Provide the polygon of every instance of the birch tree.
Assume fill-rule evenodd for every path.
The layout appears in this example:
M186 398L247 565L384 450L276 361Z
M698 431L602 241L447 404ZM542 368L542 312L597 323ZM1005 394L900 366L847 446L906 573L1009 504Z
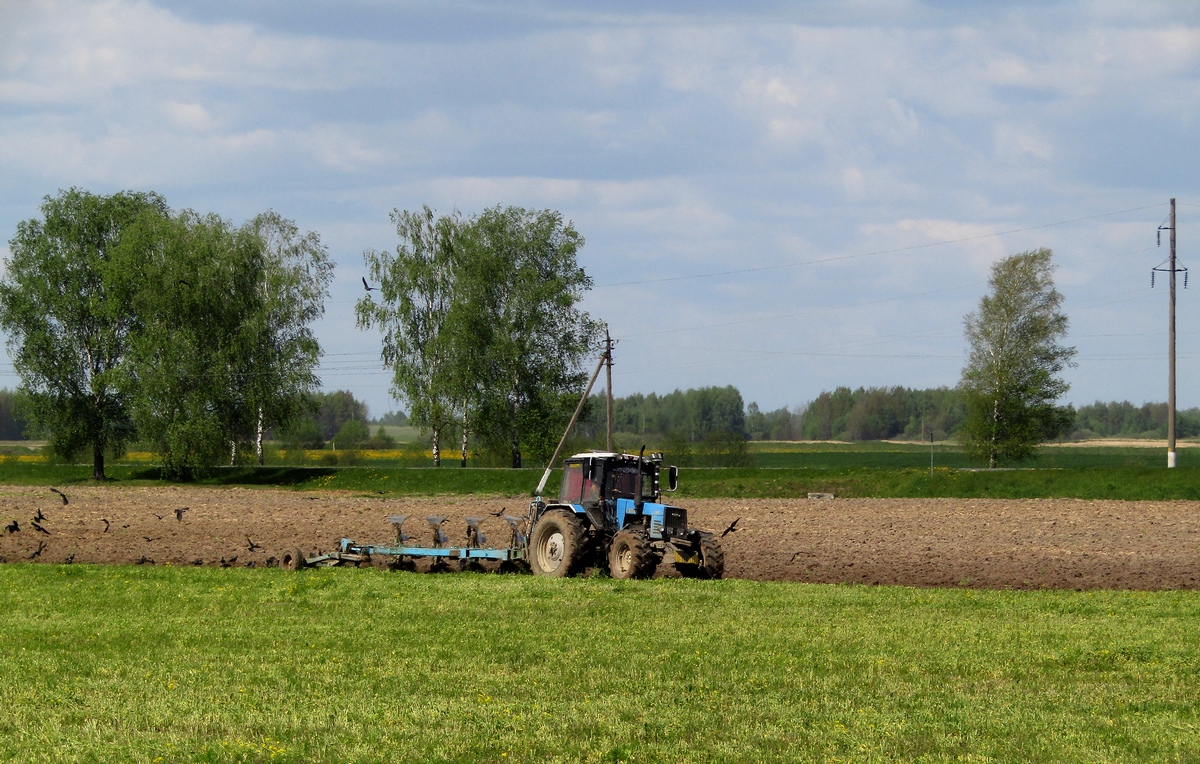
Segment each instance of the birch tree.
M458 215L438 216L426 205L419 211L393 210L390 217L400 240L393 252L369 250L364 254L368 292L356 305L357 325L362 329L377 328L382 334L381 360L393 373L391 392L395 398L409 402L411 424L430 431L434 465L440 466L443 433L455 422L455 406L460 404L453 387L454 363L447 322L455 296L456 285L455 249L464 224Z
M964 321L969 357L960 382L967 413L960 434L969 452L987 459L989 467L1032 457L1040 443L1059 436L1075 421L1073 408L1056 406L1056 402L1068 389L1068 385L1058 374L1072 364L1076 349L1060 344L1068 329L1068 317L1061 311L1062 295L1054 288L1052 251L1044 248L1010 256L994 264L989 282L991 293L982 298L979 309L967 315Z

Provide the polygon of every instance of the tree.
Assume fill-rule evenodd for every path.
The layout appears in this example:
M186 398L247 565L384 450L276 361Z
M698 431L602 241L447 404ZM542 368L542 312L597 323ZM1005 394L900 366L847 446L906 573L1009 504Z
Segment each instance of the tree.
M251 350L253 374L248 378L248 403L256 412L255 447L258 464L263 464L263 433L266 428L285 425L304 411L304 397L316 388L318 381L314 371L322 351L309 325L324 315L324 302L333 273L333 265L317 234L313 232L301 235L296 225L272 210L257 216L250 224L263 250L263 269L259 286L260 309L253 318L255 343Z
M44 199L41 209L43 219L21 222L10 244L11 253L0 288L0 326L5 330L14 366L20 378L20 405L34 427L47 433L57 454L71 456L91 447L94 480L105 479L105 453L122 451L134 433L128 392L119 385L136 320L126 298L125 283L130 273L115 265L118 250L137 248L126 234L139 220L164 218L168 213L164 200L156 194L124 192L105 197L74 188Z
M262 244L253 226L234 227L216 215L184 211L168 219L153 221L136 231L151 255L137 261L139 277L131 296L138 325L133 333L126 385L133 401L133 412L140 436L156 445L164 472L171 478L187 478L196 471L222 462L235 438L254 432L261 397L253 384L265 322L261 290L267 261Z
M451 352L445 330L456 291L455 249L463 223L457 215L439 217L426 205L418 212L394 210L390 216L400 240L394 253L369 250L363 254L369 279L378 284L378 302L367 294L356 306L358 328L378 327L383 334L381 359L393 372L392 395L409 403L411 424L431 431L434 466L440 466L442 433L453 421L456 396L452 387Z
M521 468L524 450L542 459L550 456L567 422L585 378L584 358L597 349L601 325L576 305L593 282L576 260L584 239L555 210L529 211L520 208L495 206L470 221L457 254L456 294L449 323L453 362L448 367L449 386L465 408L473 411L474 429L492 449L509 451L513 468Z
M1059 344L1068 330L1068 318L1060 310L1062 296L1053 285L1052 251L1045 248L1009 256L994 265L989 282L991 294L982 298L979 309L965 316L965 336L969 345L969 357L960 382L966 408L961 436L968 451L987 459L991 468L1002 462L1021 461L1035 454L1038 444L1066 432L1074 422L1074 409L1054 405L1069 387L1057 374L1071 364L1076 349Z

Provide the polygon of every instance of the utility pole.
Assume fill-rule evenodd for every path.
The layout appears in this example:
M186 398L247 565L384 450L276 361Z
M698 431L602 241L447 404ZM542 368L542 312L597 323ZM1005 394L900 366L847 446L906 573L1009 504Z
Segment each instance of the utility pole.
M612 367L613 361L612 357L613 343L607 327L606 330L606 348L605 355L607 396L606 397L606 449L609 453L613 453L613 403L612 380Z
M1161 246L1161 230L1168 230L1170 249L1168 264L1165 269L1162 264L1152 269L1152 287L1154 283L1154 273L1164 271L1169 272L1169 317L1168 350L1169 361L1168 376L1168 410L1167 433L1168 437L1167 468L1176 468L1176 289L1178 272L1184 272L1184 286L1187 287L1187 268L1179 267L1177 263L1176 246L1176 201L1173 197L1170 201L1169 223L1165 226L1158 226L1158 241Z
M1169 339L1168 414L1168 468L1176 468L1176 301L1176 199L1170 198L1170 254Z

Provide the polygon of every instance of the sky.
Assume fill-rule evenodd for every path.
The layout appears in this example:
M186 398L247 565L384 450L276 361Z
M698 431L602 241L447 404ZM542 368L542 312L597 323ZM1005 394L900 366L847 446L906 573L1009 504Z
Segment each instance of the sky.
M1200 145L1200 4L1150 1L965 3L853 0L846 2L634 2L311 0L2 0L0 18L0 257L20 221L38 217L43 198L73 186L97 193L156 190L173 208L215 212L238 224L270 208L321 236L337 266L324 318L314 327L325 351L319 372L325 390L349 389L377 415L399 407L380 359L380 335L355 327L354 304L362 296L363 252L396 248L393 209L473 214L495 205L558 210L586 239L579 261L596 283L581 305L617 337L613 385L616 396L731 384L764 410L802 405L835 386L955 386L966 358L962 321L987 292L991 265L1008 254L1051 247L1077 365L1065 372L1068 402L1167 400L1168 281L1151 271L1166 262L1169 200L1176 197L1179 264L1200 266ZM1200 288L1177 292L1179 407L1200 406ZM7 354L0 354L0 387L19 383Z

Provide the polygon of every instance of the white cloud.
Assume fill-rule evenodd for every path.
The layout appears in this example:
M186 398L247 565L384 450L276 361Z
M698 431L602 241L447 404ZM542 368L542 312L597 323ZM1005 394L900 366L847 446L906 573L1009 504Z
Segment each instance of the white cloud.
M202 104L192 103L183 103L170 101L165 104L163 108L169 122L178 129L189 131L205 132L213 129L216 123L209 111Z

